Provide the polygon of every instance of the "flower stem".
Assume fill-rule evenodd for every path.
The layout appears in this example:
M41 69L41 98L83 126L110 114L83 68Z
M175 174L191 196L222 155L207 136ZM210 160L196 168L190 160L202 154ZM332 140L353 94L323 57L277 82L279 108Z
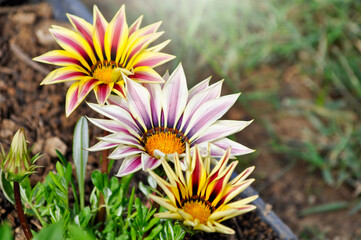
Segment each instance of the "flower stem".
M28 240L32 239L33 237L24 214L23 208L20 195L20 189L19 182L14 182L14 189L15 205L22 228L25 235Z

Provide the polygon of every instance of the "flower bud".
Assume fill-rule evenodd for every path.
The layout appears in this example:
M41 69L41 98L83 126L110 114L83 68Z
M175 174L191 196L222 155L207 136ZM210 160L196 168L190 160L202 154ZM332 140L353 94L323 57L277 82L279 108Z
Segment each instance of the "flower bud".
M41 157L38 153L32 158L30 158L30 149L27 148L27 143L24 128L20 128L16 133L13 138L10 148L9 153L6 155L4 150L2 146L1 147L2 152L0 155L1 162L1 166L7 180L15 182L20 182L26 177L35 172L34 170L38 167L32 164Z

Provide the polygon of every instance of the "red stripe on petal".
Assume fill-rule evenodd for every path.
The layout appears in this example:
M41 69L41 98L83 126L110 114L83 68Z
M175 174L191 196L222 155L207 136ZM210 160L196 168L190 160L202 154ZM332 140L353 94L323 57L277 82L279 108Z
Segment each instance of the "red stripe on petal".
M83 47L78 44L78 42L77 42L72 39L60 34L61 33L55 32L53 32L54 36L59 40L63 42L71 47L83 57L85 61L90 65L88 66L92 66L92 62L89 56L85 50L84 51Z
M108 84L101 84L97 86L95 91L97 98L98 102L100 105L104 105L106 100L110 93L112 89L112 87Z
M132 172L136 169L140 167L141 163L141 156L138 157L130 161L131 162L121 170L122 171L117 173L120 175L126 175Z
M96 85L97 84L99 84L99 81L95 79L91 79L89 80L82 85L79 91L79 99L83 99Z
M82 77L80 76L85 76L85 74L81 72L69 72L71 73L67 73L59 76L59 77L52 79L52 81L51 82L60 80L64 80L69 78L78 77L76 76Z

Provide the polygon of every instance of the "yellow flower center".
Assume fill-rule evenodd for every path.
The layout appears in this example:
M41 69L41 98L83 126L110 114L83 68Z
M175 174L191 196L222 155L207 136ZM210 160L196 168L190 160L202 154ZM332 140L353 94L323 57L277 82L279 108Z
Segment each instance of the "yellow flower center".
M96 79L105 84L109 84L113 82L120 82L124 81L122 75L122 73L126 75L127 76L134 74L133 70L128 70L124 68L123 68L113 61L109 61L105 60L103 61L99 61L94 65L91 68L92 76Z
M145 148L148 153L152 156L154 157L154 150L158 149L159 150L165 154L172 154L176 152L179 154L181 154L185 152L185 145L181 137L177 136L177 134L172 132L157 132L145 138Z
M199 219L199 220L201 224L205 224L208 220L208 219L211 214L211 210L210 206L206 203L205 202L196 200L196 201L191 200L186 202L185 202L182 209L187 213L193 216L194 219Z
M112 79L113 67L109 66L107 67L98 68L93 72L93 76L96 80L97 79L103 83L108 84L112 82Z

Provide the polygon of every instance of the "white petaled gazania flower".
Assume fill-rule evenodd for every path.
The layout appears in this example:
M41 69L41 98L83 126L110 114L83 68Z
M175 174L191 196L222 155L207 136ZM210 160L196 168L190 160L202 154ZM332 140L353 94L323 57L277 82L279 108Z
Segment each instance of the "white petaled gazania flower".
M153 47L148 48L149 45L161 36L164 32L156 32L162 22L158 22L142 28L140 26L142 20L142 16L135 21L129 28L127 24L124 4L116 14L112 20L108 23L95 5L94 8L94 18L93 25L76 16L68 14L68 18L75 29L75 31L59 26L54 26L49 30L63 50L53 50L33 59L45 63L61 66L62 67L53 71L43 80L41 84L51 84L69 81L74 81L67 92L66 99L66 115L69 116L91 91L94 90L98 103L103 105L112 92L120 96L125 97L123 74L127 76L132 80L143 83L160 83L164 82L161 77L153 68L171 60L174 56L160 52L170 41L166 41Z
M99 138L100 142L89 149L91 151L98 151L117 147L108 157L112 159L124 159L117 175L122 176L132 173L142 168L144 170L157 168L161 163L161 159L173 160L175 152L183 158L187 142L192 149L196 143L202 150L206 150L210 141L211 157L221 157L229 146L232 146L231 156L247 154L254 151L225 137L241 130L251 123L250 121L219 120L237 100L239 93L220 97L222 81L209 85L209 78L203 81L188 91L185 75L182 67L180 64L170 77L165 77L166 84L148 84L142 85L130 80L124 75L127 91L127 100L113 95L109 97L108 104L102 106L98 104L88 104L91 108L109 119L88 119L95 125L111 133L104 137Z
M188 148L185 160L188 166L184 177L178 156L175 157L174 166L175 172L172 168L166 161L162 160L162 164L167 176L168 182L150 170L150 174L164 191L168 198L151 195L149 197L169 211L155 214L155 217L180 220L185 225L192 227L194 229L209 232L220 232L228 234L235 234L234 230L220 223L220 222L255 209L255 205L248 205L258 197L257 195L248 197L234 202L229 202L250 185L255 179L244 180L251 174L255 167L248 168L231 180L229 180L238 162L234 161L227 166L231 150L229 148L211 171L211 161L210 154L203 160L201 155L196 145L192 158Z

